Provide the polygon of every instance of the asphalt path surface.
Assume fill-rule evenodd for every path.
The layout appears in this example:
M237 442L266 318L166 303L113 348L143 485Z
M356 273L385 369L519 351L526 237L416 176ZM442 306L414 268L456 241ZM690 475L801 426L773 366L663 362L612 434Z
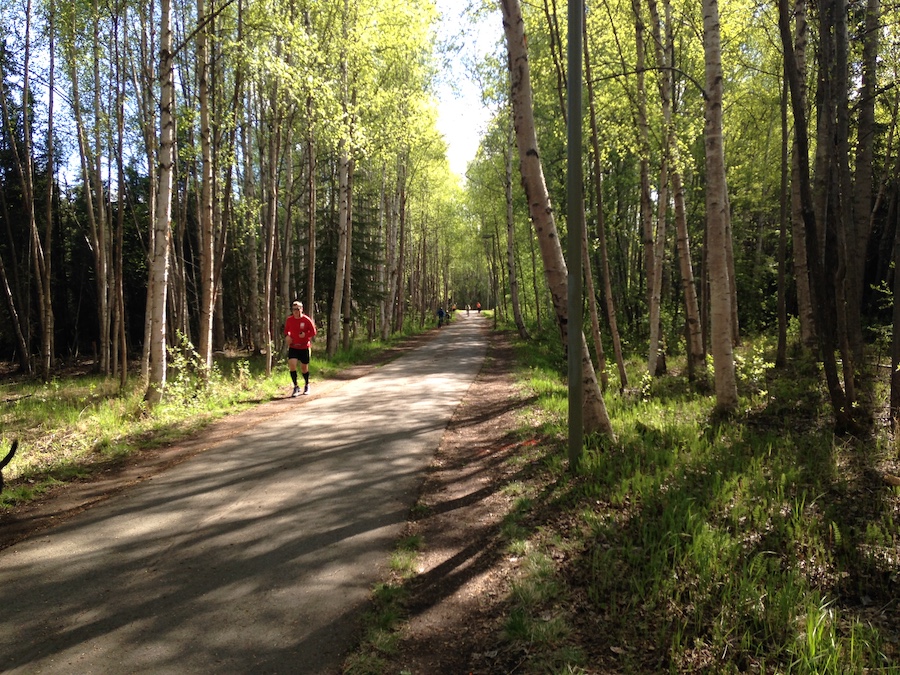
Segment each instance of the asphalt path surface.
M454 411L480 369L486 350L486 321L473 314L441 329L430 342L361 378L317 396L295 398L285 412L53 528L0 552L0 672L18 673L335 673L358 638L359 619L375 584L385 576L391 552L417 496L427 466Z

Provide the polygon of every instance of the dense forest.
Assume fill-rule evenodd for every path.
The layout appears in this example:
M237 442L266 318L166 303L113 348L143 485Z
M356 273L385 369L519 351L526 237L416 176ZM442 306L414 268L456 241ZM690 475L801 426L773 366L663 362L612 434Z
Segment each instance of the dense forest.
M448 168L445 143L436 129L435 86L442 60L456 58L459 45L439 44L435 34L441 3L386 0L304 2L252 1L17 3L3 0L0 156L0 280L3 292L0 356L47 380L58 362L91 357L98 371L125 380L140 361L150 400L161 395L168 347L191 344L208 364L216 350L243 348L272 354L289 301L299 296L322 328L327 351L426 322L438 306L483 301L522 333L565 327L546 248L566 239L567 226L558 206L566 202L567 22L554 0L525 4L473 5L468 10L497 24L497 50L470 65L494 116L462 185ZM583 35L583 153L587 340L602 386L626 386L622 352L646 354L649 377L666 372L666 355L685 354L690 377L702 380L712 363L720 408L733 408L732 348L748 333L777 332L780 363L794 344L819 353L838 428L852 428L865 421L867 383L876 358L891 351L898 186L897 8L876 3L633 2L587 2ZM523 86L536 145L524 145ZM543 185L546 208L535 208L537 185ZM512 31L520 17L527 44ZM549 232L538 211L554 215ZM619 367L606 367L609 350Z

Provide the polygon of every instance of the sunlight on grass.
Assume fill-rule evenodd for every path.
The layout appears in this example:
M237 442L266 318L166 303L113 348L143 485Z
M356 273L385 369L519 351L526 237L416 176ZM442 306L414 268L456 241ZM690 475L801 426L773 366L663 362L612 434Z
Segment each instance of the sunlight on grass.
M797 369L783 374L772 369L772 341L760 340L744 344L737 359L742 414L723 422L715 416L715 398L708 381L693 383L678 374L678 358L668 360L673 375L645 379L642 359L627 363L632 389L606 392L605 401L618 439L615 444L588 437L577 480L567 479L563 445L548 452L542 466L557 478L548 495L528 505L531 512L548 503L563 510L550 522L528 527L518 518L504 525L515 534L521 577L511 585L507 637L530 644L528 661L535 667L553 651L536 627L554 606L556 593L581 595L586 603L585 620L595 622L604 643L616 647L644 635L647 649L613 651L618 668L631 672L734 672L837 673L874 671L895 663L884 651L885 640L871 612L858 613L856 583L890 606L893 596L888 588L899 566L896 493L884 487L894 506L874 500L875 516L858 524L865 507L850 496L860 494L847 475L844 447L819 420L829 414L816 369L799 360ZM537 399L541 415L565 425L565 390L558 362L532 346L521 353L533 357L519 375ZM543 578L526 569L546 547L561 552L584 552ZM871 463L894 452L892 443L879 441L850 448L850 456L863 452ZM567 665L556 662L552 670L561 673ZM554 639L567 642L563 631Z
M134 376L121 391L117 380L94 375L81 375L55 378L48 383L29 381L10 383L4 386L5 405L0 408L0 452L15 439L20 441L19 451L4 471L6 485L0 500L0 505L28 501L53 483L87 475L95 468L142 450L172 443L196 433L220 418L284 395L289 383L286 364L278 356L271 376L265 376L265 356L217 357L212 371L204 376L188 343L182 343L179 350L172 350L166 393L162 402L151 411L143 401L144 391ZM388 344L373 342L355 345L349 352L338 352L334 359L326 359L323 353L316 352L314 364L315 377L321 381L349 366L366 360L383 351Z

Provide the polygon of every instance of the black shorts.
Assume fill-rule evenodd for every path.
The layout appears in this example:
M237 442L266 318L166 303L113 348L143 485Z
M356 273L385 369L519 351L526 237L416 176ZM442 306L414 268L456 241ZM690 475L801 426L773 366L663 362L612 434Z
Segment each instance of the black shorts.
M302 349L290 347L288 353L288 359L298 359L301 363L306 364L310 363L310 348Z

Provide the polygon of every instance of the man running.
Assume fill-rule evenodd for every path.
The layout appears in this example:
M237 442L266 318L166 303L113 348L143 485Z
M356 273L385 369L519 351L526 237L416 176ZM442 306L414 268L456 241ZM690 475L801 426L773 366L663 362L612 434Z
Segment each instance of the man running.
M309 379L309 371L311 340L316 335L317 331L313 321L309 316L304 314L302 302L295 300L292 304L291 315L287 317L284 327L285 340L289 347L288 356L289 369L293 385L292 398L302 394L297 379L297 362L301 362L301 369L305 384L302 393L307 396L310 392Z

